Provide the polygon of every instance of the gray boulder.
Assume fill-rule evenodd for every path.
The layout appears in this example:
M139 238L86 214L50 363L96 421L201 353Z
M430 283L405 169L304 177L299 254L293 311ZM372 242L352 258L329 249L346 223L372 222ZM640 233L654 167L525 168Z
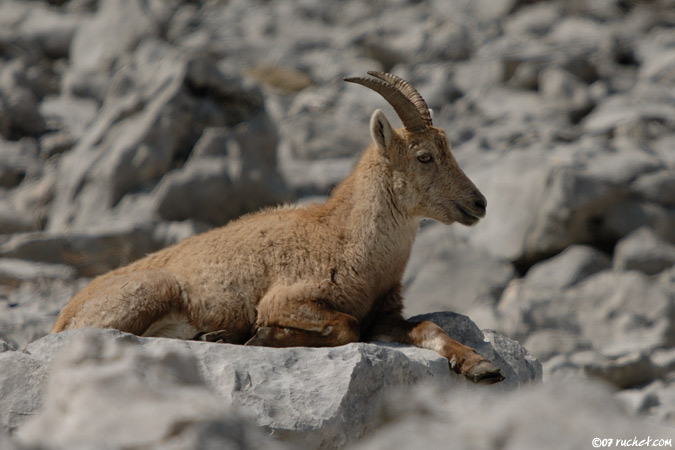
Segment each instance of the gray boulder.
M494 306L508 283L516 275L511 263L493 256L484 250L470 246L464 241L455 237L450 227L440 224L431 224L421 230L416 240L404 277L406 315L422 314L430 311L449 310L468 315L476 305L485 305Z
M279 167L290 186L301 192L323 194L349 174L358 155L370 144L368 128L370 114L377 108L387 109L387 115L393 122L397 117L376 94L371 95L355 86L338 81L325 86L305 89L294 98L283 116L279 118L279 146L278 151Z
M480 248L500 259L515 261L523 257L526 241L531 233L530 229L536 220L543 192L546 186L550 156L538 149L512 151L504 154L488 153L479 159L467 159L464 170L488 200L488 214L477 226L470 228L454 226L452 231L464 239L473 247Z
M45 225L50 203L53 197L53 190L56 183L56 170L52 164L43 165L36 159L34 164L27 165L25 171L19 172L21 180L19 184L12 188L7 190L0 200L0 234L5 234L41 230ZM30 156L30 145L25 149Z
M630 187L633 192L644 200L654 202L662 205L675 206L675 169L667 169L646 174L640 177L632 183Z
M627 409L634 414L643 415L658 423L662 423L672 427L675 426L675 385L672 380L657 380L644 386L637 387L633 389L621 391L617 393L617 397L626 405Z
M43 338L30 344L26 349L32 359L48 365L59 351L68 356L54 363L53 385L60 385L72 377L72 390L92 371L111 381L124 372L130 372L135 386L141 373L153 380L169 364L177 364L184 375L176 375L169 369L165 379L182 381L188 375L193 385L200 376L211 391L219 395L206 404L231 404L279 439L292 444L316 448L341 447L373 431L376 406L390 388L425 382L466 389L472 383L450 371L447 360L432 351L402 345L357 343L333 348L297 348L279 349L151 338L141 338L112 330L72 330ZM495 392L541 380L541 365L515 342L490 332L483 333L465 316L440 312L425 317L441 325L457 339L472 345L501 368L507 380L497 385L483 387ZM66 389L48 395L43 416L20 432L39 443L36 430L57 425L62 420L77 422L78 410L88 403L103 407L95 398L114 394L119 387L124 393L126 381L116 383L106 382L105 394L94 394L103 387L93 382L73 401L65 400ZM75 427L53 433L58 442L64 444L85 437L89 440L95 433ZM138 400L139 409L147 408L147 395L135 393L123 399L132 406ZM152 391L168 402L163 404L167 408L173 394L164 390L160 382ZM15 423L26 418L8 411L5 421ZM172 414L196 414L189 404L186 412L177 407ZM128 419L109 416L114 410L102 416L121 424ZM67 413L61 411L62 419L52 409L64 403ZM186 358L192 359L197 367L184 367ZM169 425L159 419L162 424L157 430L165 430ZM89 420L97 414L82 414ZM148 439L154 439L159 435L150 433ZM130 439L138 439L137 434L132 432ZM97 366L110 366L109 371Z
M246 192L247 208L276 202L284 195L282 182L275 168L275 131L266 115L261 92L228 67L217 64L212 58L186 54L159 42L150 40L142 43L128 58L130 64L115 74L100 112L76 146L60 160L59 174L67 174L57 184L48 224L50 230L64 230L79 229L111 220L118 207L122 213L130 195L139 199L156 196L158 206L147 208L144 214L136 215L136 220L141 223L152 221L154 211L172 220L185 220L205 203L195 204L195 197L201 194L209 196L196 201L218 203L197 219L205 220L235 195L242 196ZM227 129L230 134L219 150L223 158L243 164L238 173L229 173L222 164L186 162L204 130L211 127ZM241 207L230 209L227 220L243 212ZM183 191L182 197L173 202L176 191ZM224 183L233 186L221 192ZM217 222L222 223L224 219L217 216Z
M31 342L48 334L52 328L59 312L72 297L90 281L84 277L74 281L71 277L73 269L58 265L47 265L43 263L33 263L22 261L20 268L12 267L13 273L20 269L23 277L30 278L24 280L19 284L10 280L8 284L0 284L0 339L4 339L17 348L22 348ZM4 264L5 259L0 259Z
M604 253L591 247L578 245L572 245L556 256L536 264L529 269L525 279L528 284L536 288L559 290L573 286L589 276L611 267L610 258Z
M46 130L46 124L39 111L39 98L26 84L20 71L24 69L23 64L16 64L3 67L0 71L0 134L7 138L15 139L25 136L38 136Z
M43 362L31 355L18 351L1 351L0 356L0 394L3 399L0 409L0 433L13 431L35 413L43 404L45 387L49 372Z
M99 1L95 14L87 16L77 28L72 38L70 49L70 64L68 72L64 78L64 90L68 93L94 98L101 101L105 98L107 88L116 66L124 55L134 50L143 39L158 34L162 22L157 10L160 5L155 3L155 8L139 0L132 0L121 5L113 1Z
M99 448L118 449L136 447L155 449L180 449L231 446L242 449L282 448L230 405L213 395L201 378L195 357L184 347L149 348L131 344L132 338L118 334L112 340L109 335L86 332L75 336L53 361L46 389L45 404L38 414L21 427L16 434L18 442L31 448L59 449L76 448Z
M82 14L67 13L38 3L30 6L30 10L18 21L14 25L14 32L26 42L35 43L45 56L56 59L69 56L70 45L76 30L85 19ZM15 2L22 5L22 2Z
M25 211L17 209L12 201L8 198L0 199L0 235L9 235L14 233L32 231L37 228L34 219L31 214Z
M656 283L644 274L637 272L619 272L604 270L588 277L570 288L561 291L540 288L529 284L527 278L512 281L503 293L497 308L497 330L510 337L529 343L537 356L546 359L556 355L590 349L602 358L615 360L624 356L648 354L659 349L667 349L674 346L675 311L672 300L672 281L664 279L663 283Z
M19 185L24 179L29 171L34 169L40 165L38 160L37 147L34 140L26 138L17 142L7 141L0 139L0 188L13 188Z
M671 267L675 264L675 246L661 239L652 229L646 227L638 229L619 241L615 249L614 262L614 268L618 270L637 270L649 275L653 275Z
M664 286L655 283L648 277L638 272L627 272L621 273L605 271L592 276L567 294L572 298L576 298L576 309L583 334L589 339L595 349L611 358L635 352L650 352L660 348L669 348L675 346L675 306L670 295Z
M596 358L583 366L583 368L588 375L599 378L621 389L633 388L643 386L666 375L665 372L661 371L648 355L644 353L634 353L614 359L608 359L600 357Z
M169 220L185 220L190 218L216 225L223 225L231 219L264 206L282 203L288 199L285 184L277 170L275 154L276 146L276 130L265 113L229 130L221 127L206 129L195 145L187 162L183 167L167 174L159 183L152 194L156 211L161 218Z
M76 271L73 267L61 264L52 264L36 262L32 262L21 259L7 258L0 258L0 284L5 285L18 285L24 282L37 279L55 279L70 280L75 278Z
M601 384L583 381L576 383L547 383L500 395L475 391L459 392L452 390L445 392L427 388L410 390L391 397L380 411L382 427L372 437L351 448L360 450L389 448L406 449L430 448L435 449L447 448L450 442L454 449L489 450L496 448L527 450L551 449L588 448L598 439L612 439L614 444L621 438L630 445L633 441L667 439L672 435L672 429L655 425L626 413L620 401L614 398L609 389Z
M150 226L143 227L129 226L112 229L92 229L78 233L60 233L42 232L15 234L8 240L0 245L0 257L11 258L54 264L66 264L75 268L79 276L95 276L131 262L163 247L164 243L157 241L154 237L153 231Z
M628 134L637 137L654 137L649 135L650 123L656 121L664 123L669 127L673 126L672 118L675 114L675 106L673 106L671 90L648 87L641 87L626 93L619 93L606 98L581 122L586 132L593 134L604 134L612 132L622 135Z

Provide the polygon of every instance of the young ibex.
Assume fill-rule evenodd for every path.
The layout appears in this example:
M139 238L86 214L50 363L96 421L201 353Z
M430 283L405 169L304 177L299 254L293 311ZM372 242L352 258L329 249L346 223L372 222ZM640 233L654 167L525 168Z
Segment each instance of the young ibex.
M67 304L58 319L52 332L81 327L114 328L139 335L220 341L229 343L279 347L302 346L334 346L360 341L385 341L403 343L436 350L450 361L451 368L474 381L495 382L503 380L498 368L466 346L450 338L441 328L431 322L411 323L402 318L401 280L421 218L432 218L447 224L473 225L486 214L486 200L459 167L451 153L444 131L434 126L424 99L409 83L390 73L369 72L374 78L349 78L344 81L361 84L379 93L392 105L405 127L395 131L381 110L375 110L369 123L373 142L363 155L352 174L339 185L325 204L270 209L239 218L223 227L201 234L96 278Z

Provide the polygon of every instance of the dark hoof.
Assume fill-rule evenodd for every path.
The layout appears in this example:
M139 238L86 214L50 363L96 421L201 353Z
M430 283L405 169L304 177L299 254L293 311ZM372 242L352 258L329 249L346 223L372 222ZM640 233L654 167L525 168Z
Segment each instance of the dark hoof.
M465 376L475 383L492 384L500 382L505 379L501 373L499 368L494 365L487 360L483 360L472 366L465 374Z
M244 344L248 346L265 346L267 342L268 342L272 332L272 328L268 327L261 327L257 329L257 330L255 335Z
M227 334L226 330L219 330L217 331L209 332L200 334L195 337L194 340L207 342L218 343L223 343L227 342Z

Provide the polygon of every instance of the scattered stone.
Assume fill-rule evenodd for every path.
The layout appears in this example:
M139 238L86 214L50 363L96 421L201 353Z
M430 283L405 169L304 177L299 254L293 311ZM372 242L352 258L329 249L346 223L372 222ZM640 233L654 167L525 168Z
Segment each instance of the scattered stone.
M506 285L516 274L511 264L495 257L480 249L473 248L463 241L453 237L452 230L444 224L433 224L423 228L416 240L404 277L405 293L405 311L407 315L423 314L431 311L448 310L466 314L476 305L486 304L494 306Z
M654 364L658 369L661 373L667 374L675 371L675 348L657 350L651 354L651 359Z
M672 434L672 429L638 421L621 408L621 404L605 386L586 381L575 383L547 383L500 395L487 395L473 390L466 392L449 391L441 392L431 389L414 389L392 397L383 407L380 415L383 426L371 437L354 447L359 450L389 448L446 448L450 441L455 448L486 450L500 447L527 450L543 449L585 448L601 433L630 442L637 438L668 439Z
M52 264L66 264L75 268L79 276L95 276L131 262L159 249L161 244L154 241L152 231L147 228L132 227L110 230L96 230L80 233L51 233L47 232L16 234L6 242L0 244L0 257L21 259Z
M595 361L591 364L585 366L584 369L590 376L600 378L621 389L627 389L644 385L664 375L654 364L648 355L635 353L611 360L599 358L599 361Z
M76 281L57 278L51 279L37 278L29 281L25 281L18 286L4 285L0 293L0 340L5 340L14 347L19 349L23 348L31 342L41 338L50 333L59 312L71 298L88 283L89 279L81 278Z
M615 359L633 354L649 354L655 350L673 347L675 315L669 283L656 283L641 272L622 272L606 270L592 275L571 288L562 291L546 290L530 286L526 279L512 281L504 292L497 307L499 331L512 338L524 341L534 333L548 330L552 332L578 336L577 349L589 348L609 359Z
M53 279L55 278L65 280L74 279L76 274L75 269L69 266L60 264L50 264L35 262L30 262L22 259L0 258L0 284L7 285L18 285L24 282L40 278Z
M523 257L525 242L532 234L530 229L537 215L548 174L546 168L549 164L549 158L544 151L533 150L515 151L502 154L491 153L485 156L480 164L466 164L465 171L488 199L488 214L476 227L469 228L453 226L453 232L462 237L472 246L483 249L496 257L510 261L517 261ZM526 166L529 170L520 172Z
M587 279L566 294L576 299L575 314L578 318L582 333L599 353L611 358L615 358L633 353L648 354L657 349L675 347L675 305L664 287L655 283L647 276L638 272L623 272L603 271Z
M561 290L575 285L589 276L611 267L611 262L608 256L602 252L591 247L578 245L572 245L556 256L539 263L530 268L527 273L526 281L529 285L537 288Z
M648 228L640 228L627 236L618 243L615 250L614 261L614 268L617 270L637 270L649 275L657 274L669 268L675 264L675 245L670 244L661 239L654 231Z
M245 73L254 78L259 82L272 88L285 93L293 93L298 92L314 84L309 76L302 72L291 68L267 64L261 64L248 69Z
M631 184L630 189L645 200L654 202L663 205L671 206L675 205L675 170L663 170L646 174L640 177Z
M36 166L37 162L37 147L32 139L25 138L17 142L5 141L0 139L0 188L13 188L19 185L25 178L29 170Z
M158 185L154 194L155 207L160 217L174 221L192 218L215 225L222 225L245 213L265 206L283 203L287 198L287 189L277 169L274 154L276 146L276 132L266 115L235 127L231 132L224 129L206 129L195 146L186 164L180 169L167 174Z
M589 348L588 342L582 337L577 334L569 332L568 330L550 329L545 329L541 330L536 330L530 333L524 343L525 348L540 361L545 362L551 359L557 355L563 355L572 353Z
M664 424L671 427L675 425L675 407L673 407L675 400L675 384L671 376L671 380L658 380L651 383L646 386L620 391L616 395L628 408L629 411L636 415L646 416L651 421Z

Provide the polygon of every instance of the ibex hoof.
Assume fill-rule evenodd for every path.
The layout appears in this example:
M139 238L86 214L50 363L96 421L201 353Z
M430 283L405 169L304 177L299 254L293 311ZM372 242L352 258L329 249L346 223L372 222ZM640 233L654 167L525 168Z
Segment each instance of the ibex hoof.
M501 373L499 368L486 360L483 360L471 366L465 374L465 376L475 383L492 384L503 381L505 378Z
M198 334L193 340L216 343L223 343L227 342L227 330L219 330L217 331L210 332Z
M248 346L264 346L269 345L269 341L272 335L272 328L268 327L259 327L257 330L255 335L244 344Z

